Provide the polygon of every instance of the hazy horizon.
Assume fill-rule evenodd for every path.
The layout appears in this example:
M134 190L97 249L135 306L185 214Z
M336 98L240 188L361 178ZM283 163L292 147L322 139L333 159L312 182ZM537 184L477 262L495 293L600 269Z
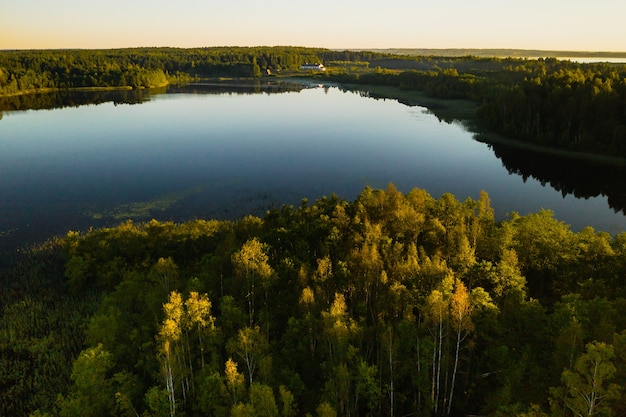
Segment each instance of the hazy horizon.
M308 46L287 44L265 45L223 45L201 46L185 46L185 47L166 45L146 45L111 47L69 47L47 48L0 48L1 51L56 50L105 50L128 49L156 48L191 49L216 48L223 48L290 47L319 48L340 51L483 51L487 52L492 51L538 52L556 52L564 54L569 52L579 54L590 54L602 57L602 54L626 55L626 51L608 50L568 50L512 48L458 48L454 47L444 48L412 47L371 47L355 48L351 47L341 48L328 48L317 45Z
M523 4L511 4L487 0L477 0L471 3L452 0L418 4L404 0L390 0L384 4L372 0L342 1L319 0L315 3L295 4L286 0L268 0L264 2L241 0L213 4L200 0L183 0L173 3L162 0L111 0L107 2L63 0L52 2L41 0L22 0L18 2L4 2L0 6L0 49L108 49L134 47L179 47L184 48L226 46L297 46L336 49L512 49L562 51L626 52L626 28L621 20L626 13L626 2L619 0L598 0L593 3L580 0L528 1Z

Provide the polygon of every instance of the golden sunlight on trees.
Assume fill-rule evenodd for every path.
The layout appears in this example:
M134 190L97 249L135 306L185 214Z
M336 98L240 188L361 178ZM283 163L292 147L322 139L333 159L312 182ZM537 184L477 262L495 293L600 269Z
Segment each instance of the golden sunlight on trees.
M262 244L256 237L246 242L239 251L233 254L232 261L236 273L245 280L247 291L245 297L248 303L249 326L253 326L255 317L256 291L256 287L260 284L265 291L265 300L267 303L267 289L274 272L268 263L268 257L266 253L267 245Z
M427 415L434 417L465 415L536 417L617 416L625 413L626 359L626 289L622 280L626 266L626 234L612 236L587 229L576 233L545 211L496 221L485 193L477 200L458 201L451 194L435 199L420 189L404 195L391 186L384 190L365 189L353 204L334 197L269 212L264 219L250 217L240 221L132 224L68 235L54 254L38 252L7 279L0 325L0 383L10 388L0 391L0 405L7 415L164 416L383 416ZM10 284L17 279L27 280L24 287L41 289L36 294Z

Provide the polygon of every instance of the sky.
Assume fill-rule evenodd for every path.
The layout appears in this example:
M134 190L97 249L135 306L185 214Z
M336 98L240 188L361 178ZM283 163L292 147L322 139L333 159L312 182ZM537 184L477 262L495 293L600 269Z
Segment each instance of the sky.
M42 49L75 48L97 49L148 46L195 47L226 46L302 46L338 49L398 48L497 48L626 52L626 0L529 0L508 2L504 0L358 0L220 0L0 0L0 49Z

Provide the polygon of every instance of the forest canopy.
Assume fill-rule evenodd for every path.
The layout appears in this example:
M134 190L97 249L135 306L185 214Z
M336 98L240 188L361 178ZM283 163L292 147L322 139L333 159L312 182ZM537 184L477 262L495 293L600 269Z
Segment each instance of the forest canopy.
M105 416L296 416L430 415L559 416L624 415L626 408L626 297L626 233L614 236L588 228L576 233L546 210L523 216L513 213L504 221L496 221L487 193L459 202L451 193L435 198L417 188L404 195L391 184L384 190L365 188L353 203L334 196L268 211L263 218L249 216L235 221L196 220L180 224L155 221L139 224L128 221L114 227L72 233L31 252L7 275L0 335L0 409L4 415Z

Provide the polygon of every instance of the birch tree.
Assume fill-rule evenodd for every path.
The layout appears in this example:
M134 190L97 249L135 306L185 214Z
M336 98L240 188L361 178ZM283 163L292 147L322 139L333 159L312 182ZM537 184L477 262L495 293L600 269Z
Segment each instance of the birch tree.
M246 283L247 289L246 297L248 304L249 326L254 327L256 288L257 284L261 284L265 291L266 301L267 303L267 291L271 278L274 273L268 262L269 260L268 256L265 252L267 245L260 242L257 238L253 238L244 243L240 250L232 255L232 262L236 273L244 278Z
M225 371L226 385L228 390L231 394L233 399L233 405L237 404L242 393L244 388L244 378L243 374L239 373L237 369L237 363L230 358L225 362Z
M207 294L200 295L200 293L191 291L185 303L187 319L186 323L188 328L196 331L200 348L201 367L204 368L205 364L204 347L204 342L202 338L204 330L213 330L215 327L215 319L211 314L212 303L208 298Z
M462 347L462 343L474 327L471 318L472 308L469 291L461 281L457 281L450 305L450 316L452 327L456 333L455 354L450 391L447 406L446 414L449 415L451 410L460 354Z
M561 378L564 386L550 390L558 405L562 403L575 417L611 416L610 410L611 402L619 398L620 387L616 384L608 382L615 376L616 369L613 363L614 353L613 345L598 341L587 344L585 353L578 358L573 369L564 369Z
M169 412L172 417L176 414L176 404L175 373L177 369L177 352L182 333L183 306L182 297L178 292L172 290L168 302L163 306L165 315L159 334L160 350L162 361L162 365L166 387L168 394Z
M269 348L269 344L265 336L260 330L259 326L247 327L240 329L237 336L229 341L227 348L230 352L235 353L242 359L245 364L248 376L248 382L251 386L253 382L255 373L259 365Z
M438 290L433 290L426 301L426 308L425 313L428 322L432 340L431 383L431 395L430 395L433 413L437 414L439 410L439 406L442 401L441 389L442 377L441 375L444 357L444 341L447 326L449 305L447 300L442 292Z

